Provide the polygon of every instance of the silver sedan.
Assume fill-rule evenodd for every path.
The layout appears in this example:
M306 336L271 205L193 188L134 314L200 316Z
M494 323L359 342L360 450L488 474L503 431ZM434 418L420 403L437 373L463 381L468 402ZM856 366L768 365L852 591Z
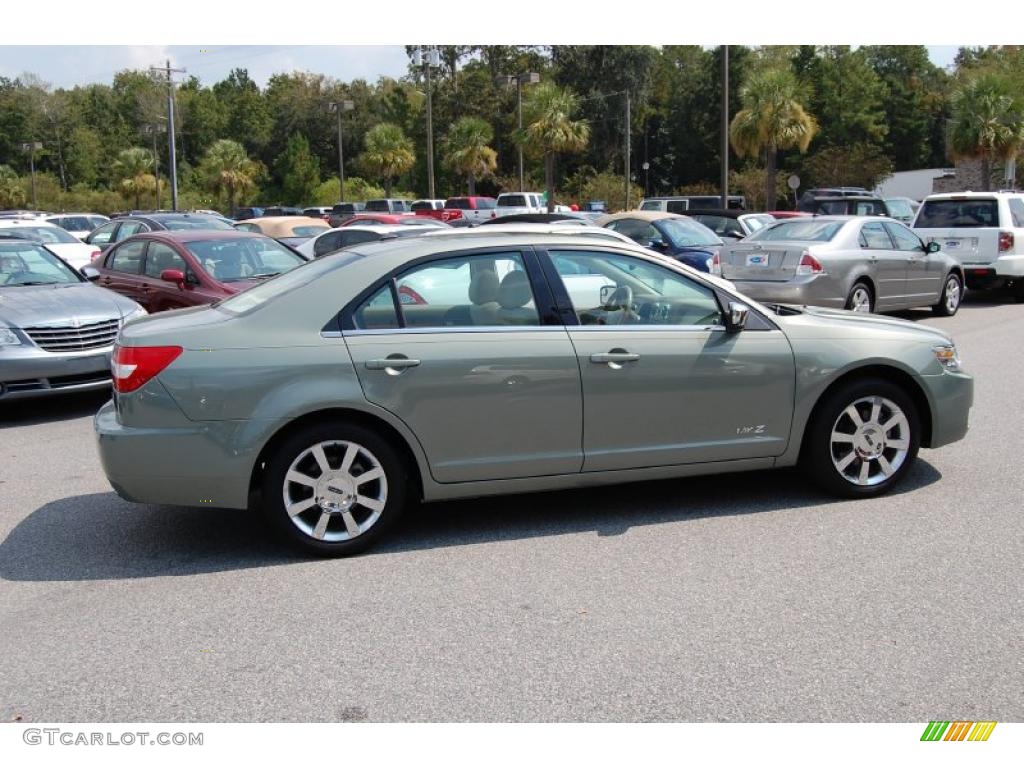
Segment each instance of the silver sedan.
M738 290L761 301L842 308L865 312L884 312L929 305L937 315L949 316L957 313L963 294L964 279L960 265L935 244L926 246L912 230L895 220L877 217L819 216L782 221L749 236L746 240L723 247L712 271L734 282Z

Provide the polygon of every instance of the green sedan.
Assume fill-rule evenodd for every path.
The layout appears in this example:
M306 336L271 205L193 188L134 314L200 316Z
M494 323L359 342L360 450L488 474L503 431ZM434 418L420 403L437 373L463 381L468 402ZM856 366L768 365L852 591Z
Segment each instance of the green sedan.
M462 232L368 243L316 260L211 306L163 313L124 326L112 360L116 395L94 418L102 464L112 487L127 500L158 504L261 509L288 540L317 555L345 555L364 550L393 527L407 503L802 465L811 479L833 494L861 498L887 492L907 474L921 446L935 448L964 437L974 390L948 334L902 320L837 310L759 304L736 292L730 284L641 248L580 234Z

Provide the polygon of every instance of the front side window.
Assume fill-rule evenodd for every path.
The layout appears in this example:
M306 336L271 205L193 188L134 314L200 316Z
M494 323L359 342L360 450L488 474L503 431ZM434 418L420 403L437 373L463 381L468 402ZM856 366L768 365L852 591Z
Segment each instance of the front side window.
M214 239L189 242L184 245L199 262L207 273L215 279L224 282L231 282L253 278L270 277L290 270L305 262L302 258L284 246L269 238L262 237L256 238L242 236L235 239Z
M571 300L580 325L658 325L697 326L721 325L722 313L714 291L700 283L665 267L637 258L609 252L551 250L549 254Z
M188 271L185 259L170 247L162 243L151 242L147 252L145 263L145 274L149 277L160 279L162 272L167 269L178 270L184 274Z
M127 221L123 223L118 231L117 236L118 241L123 240L130 236L140 232L149 231L149 227L138 221Z
M90 235L89 242L92 244L105 244L110 242L116 228L119 222L110 222L98 228Z
M885 225L894 242L896 249L902 251L923 251L924 247L921 240L909 229L903 225L891 222L886 222Z
M141 264L146 245L146 240L138 240L124 244L115 249L107 261L108 268L114 271L129 274L138 275L141 271Z

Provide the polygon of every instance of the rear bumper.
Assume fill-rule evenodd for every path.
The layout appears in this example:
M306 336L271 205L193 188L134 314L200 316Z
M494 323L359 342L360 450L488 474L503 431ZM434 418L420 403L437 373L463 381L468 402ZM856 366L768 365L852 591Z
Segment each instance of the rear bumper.
M969 277L973 275L980 277L979 270L987 270L993 278L1018 279L1024 276L1024 254L1005 254L990 262L974 262L966 261L962 264L965 274Z
M833 281L818 275L805 281L770 282L766 281L752 281L728 277L733 283L738 291L762 303L775 303L818 306L843 309L847 298L837 290Z
M111 382L110 365L111 347L75 353L52 353L43 351L33 346L3 348L0 352L0 401L4 401L67 392L95 390L109 387Z
M94 426L101 464L108 480L120 497L133 502L186 506L205 506L243 509L248 507L249 484L260 441L251 439L254 426L271 430L278 423L229 421L185 422L182 426L149 428L129 427L121 424L113 401L108 401L94 417Z
M944 373L936 375L921 377L928 394L932 409L932 423L931 440L926 447L937 448L962 439L968 431L970 409L973 404L973 377L964 373Z

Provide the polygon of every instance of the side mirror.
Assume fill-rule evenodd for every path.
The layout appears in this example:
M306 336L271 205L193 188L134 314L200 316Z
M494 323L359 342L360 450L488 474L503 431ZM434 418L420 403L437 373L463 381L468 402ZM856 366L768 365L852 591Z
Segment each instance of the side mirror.
M88 281L93 282L97 281L100 278L101 274L98 270L90 265L84 265L79 271Z
M744 330L749 312L749 307L742 303L731 301L728 306L728 311L726 319L726 330L730 333L735 333Z
M159 276L161 280L177 284L179 287L183 287L185 282L185 275L181 270L173 269L164 269Z
M937 241L932 241L927 244L926 249L926 253L937 253L942 249Z
M667 244L663 241L650 241L647 245L647 247L653 250L661 252L665 252L668 248Z

